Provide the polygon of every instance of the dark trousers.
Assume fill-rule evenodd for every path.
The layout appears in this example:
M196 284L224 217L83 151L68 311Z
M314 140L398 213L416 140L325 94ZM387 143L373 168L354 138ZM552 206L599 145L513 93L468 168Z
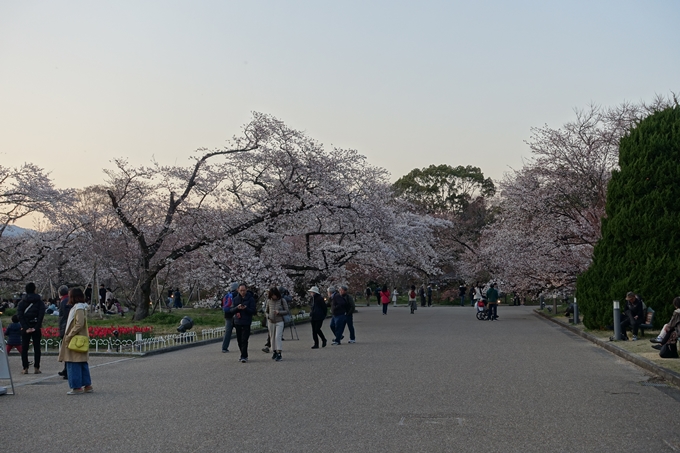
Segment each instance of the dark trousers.
M351 315L346 315L346 324L349 331L350 336L350 340L353 341L355 340L355 332L353 324L353 315L349 314Z
M390 303L384 303L383 302L382 307L383 314L387 314L387 308L389 304Z
M492 319L498 318L497 317L497 304L495 303L489 303L489 318Z
M345 315L337 315L332 317L332 329L335 336L335 342L340 343L344 332L345 326Z
M250 326L242 325L235 325L237 341L242 358L248 358L248 344L250 333Z
M637 337L639 327L642 323L642 319L635 320L630 312L627 312L625 317L621 322L620 327L621 325L621 333L623 337L626 331L629 326L632 326L633 335Z
M426 306L426 299L424 295L422 296L421 297L421 306L424 307Z
M314 341L314 345L317 346L319 345L319 338L321 338L322 342L326 344L326 339L321 329L323 324L323 320L312 320L311 322L313 339Z
M34 332L30 333L26 333L22 331L22 352L21 350L22 365L23 369L29 369L28 351L31 340L33 341L34 357L34 367L38 369L40 368L41 352L41 347L40 343L41 337L41 328L36 328Z

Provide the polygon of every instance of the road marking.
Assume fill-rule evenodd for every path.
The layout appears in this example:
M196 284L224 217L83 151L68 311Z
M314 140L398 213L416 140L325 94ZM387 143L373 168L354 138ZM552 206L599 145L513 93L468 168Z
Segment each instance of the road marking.
M25 382L19 383L14 384L15 387L20 387L28 385L38 384L40 383L56 377L62 377L57 374L46 376L40 378ZM118 363L129 360L132 360L136 357L132 357L128 358L124 358L117 360L109 362L102 363L97 365L93 365L89 367L90 369L112 364Z

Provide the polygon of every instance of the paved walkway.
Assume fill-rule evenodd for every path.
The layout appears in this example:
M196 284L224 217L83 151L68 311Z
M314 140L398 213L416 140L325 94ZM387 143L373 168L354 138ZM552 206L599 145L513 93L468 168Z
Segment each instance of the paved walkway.
M534 315L531 307L500 307L500 322L477 321L471 307L420 307L414 316L405 308L390 308L386 317L375 307L360 307L355 319L358 343L311 350L310 324L297 327L301 341L284 341L283 362L276 363L259 350L266 338L261 335L251 337L251 362L240 365L237 353L221 354L219 343L146 358L126 360L100 358L92 373L95 394L66 396L67 384L56 376L32 385L21 385L16 396L0 396L3 451L112 451L387 452L543 452L680 451L680 418L668 416L680 412L680 390L657 385L639 368ZM42 369L57 372L56 358L47 356ZM50 376L45 375L22 377L23 384ZM21 365L15 357L11 364L16 377Z

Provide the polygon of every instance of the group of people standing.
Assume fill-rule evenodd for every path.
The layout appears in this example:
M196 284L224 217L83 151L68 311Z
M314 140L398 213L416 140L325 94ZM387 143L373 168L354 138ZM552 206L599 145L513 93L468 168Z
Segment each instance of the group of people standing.
M76 336L84 337L89 344L89 336L87 324L87 312L89 308L83 290L77 287L70 289L66 286L61 286L58 291L60 296L59 307L59 327L61 342L58 360L65 363L64 369L59 373L64 379L68 379L70 390L67 394L72 395L93 392L88 363L89 357L87 349L83 352L69 348L72 339ZM8 329L14 337L17 330L21 340L21 345L18 349L21 354L22 368L22 374L28 374L30 363L28 357L29 344L33 342L34 358L33 366L35 374L41 374L41 351L40 342L42 337L41 332L45 311L45 306L40 297L36 292L36 285L30 281L25 288L25 294L17 306L17 313Z
M340 345L344 337L345 326L349 331L349 343L356 343L353 319L356 304L348 291L348 286L330 286L327 291L327 302L321 295L318 287L314 286L309 289L311 311L310 316L313 341L312 350L327 346L328 341L322 330L323 322L327 316L329 307L332 315L330 327L333 333L331 345ZM248 348L252 318L257 312L257 304L254 293L244 284L233 283L221 302L225 320L225 333L222 345L222 353L229 353L232 331L236 329L236 337L240 353L239 362L248 363ZM280 288L273 287L268 290L264 307L268 328L268 339L263 351L270 352L270 347L273 351L272 360L282 361L283 333L287 319L291 315L289 299Z

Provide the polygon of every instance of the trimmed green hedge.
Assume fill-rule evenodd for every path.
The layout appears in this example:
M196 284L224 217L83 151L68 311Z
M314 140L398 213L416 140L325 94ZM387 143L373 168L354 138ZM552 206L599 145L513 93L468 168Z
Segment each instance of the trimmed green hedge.
M676 106L651 115L642 121L621 140L619 160L620 170L614 171L608 187L605 218L602 224L602 238L594 248L593 263L577 280L577 297L586 327L595 329L612 324L612 300L620 300L624 309L626 292L632 291L640 295L646 304L656 310L655 323L657 328L668 320L673 310L670 303L675 296L680 295L679 277L680 273L680 107Z

